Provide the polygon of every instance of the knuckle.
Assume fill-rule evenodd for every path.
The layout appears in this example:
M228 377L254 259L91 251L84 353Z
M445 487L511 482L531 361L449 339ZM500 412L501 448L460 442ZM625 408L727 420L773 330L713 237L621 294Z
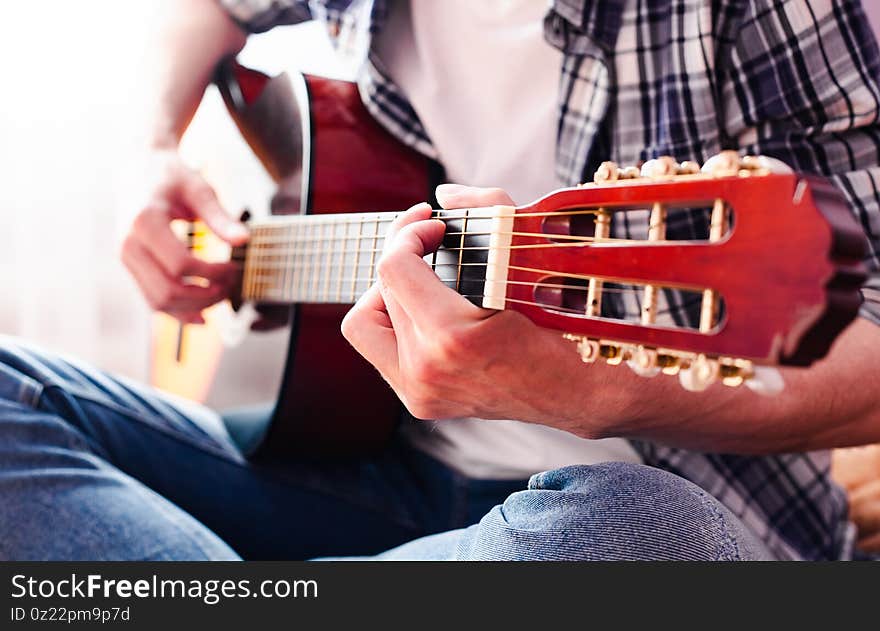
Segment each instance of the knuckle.
M213 189L197 174L192 171L187 188L188 196L191 202L200 206L206 206L214 201L215 197Z
M190 268L190 257L184 248L179 249L175 248L165 253L164 257L169 274L175 278L179 278L185 275Z
M408 410L415 418L423 420L430 420L436 417L435 411L436 412L434 403L429 400L419 397L406 397L404 403Z
M433 333L433 351L437 361L445 365L454 364L466 358L468 354L468 349L471 343L470 336L468 332L462 329L442 329Z
M137 241L135 236L131 233L129 233L122 242L120 247L119 254L121 259L126 266L131 267L133 262L132 256L137 247Z
M155 303L154 308L161 310L164 310L173 305L176 294L174 286L169 284L164 284L156 289L155 298Z
M354 344L354 340L358 326L357 327L358 313L358 307L355 306L345 315L341 323L340 328L342 335L349 343Z
M131 230L132 233L150 233L154 228L155 224L154 217L156 210L152 207L148 206L139 212L135 217L132 223Z
M397 266L397 255L392 252L388 252L381 257L376 267L378 276L382 281L386 281L393 273L394 268Z
M412 389L420 394L425 394L425 391L441 378L442 372L438 364L433 358L425 356L418 356L412 360L409 372L410 381Z

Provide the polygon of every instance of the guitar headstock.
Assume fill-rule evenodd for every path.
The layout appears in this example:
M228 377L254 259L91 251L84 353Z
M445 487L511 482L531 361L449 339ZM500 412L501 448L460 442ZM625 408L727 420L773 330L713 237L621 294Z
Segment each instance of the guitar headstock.
M518 208L498 233L510 235L495 242L493 273L504 270L504 279L487 278L487 295L492 282L502 282L507 293L483 304L517 310L544 327L559 329L576 343L584 361L604 360L611 364L626 363L640 374L679 374L685 388L699 390L718 380L736 386L754 375L754 365L808 365L826 354L836 335L856 316L861 301L859 289L864 280L864 237L840 193L827 179L798 175L776 161L724 152L701 167L664 158L647 162L641 170L603 163L593 183L555 192L530 205ZM626 222L628 238L613 237L612 222Z

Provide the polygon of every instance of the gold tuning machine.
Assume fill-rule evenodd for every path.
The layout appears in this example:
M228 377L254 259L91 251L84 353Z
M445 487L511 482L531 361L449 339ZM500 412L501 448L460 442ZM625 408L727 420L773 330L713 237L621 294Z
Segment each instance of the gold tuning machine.
M752 390L761 394L772 395L781 391L784 386L778 370L766 367L755 367L751 361L727 357L712 357L705 354L679 351L591 338L580 335L565 333L562 338L576 343L576 350L584 363L595 363L600 360L612 366L625 364L636 374L643 377L652 377L661 374L678 377L682 387L686 390L696 392L704 391L717 382L730 387L746 385Z
M699 354L691 361L687 367L682 369L679 373L679 381L684 389L693 392L700 392L705 390L718 380L720 368L718 360L710 358L703 354Z
M567 333L563 334L564 339L575 342L577 346L577 350L583 363L593 363L599 358L599 343L595 340L590 339L586 337Z
M657 350L639 345L631 352L630 357L627 361L627 364L633 372L643 377L653 377L657 375L661 372L661 367L659 364L659 355Z

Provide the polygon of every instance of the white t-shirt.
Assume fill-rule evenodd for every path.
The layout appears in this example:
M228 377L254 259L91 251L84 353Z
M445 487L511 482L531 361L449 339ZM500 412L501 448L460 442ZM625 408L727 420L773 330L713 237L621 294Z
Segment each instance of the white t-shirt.
M502 187L519 203L526 203L561 186L554 174L558 87L562 54L543 40L543 20L548 4L537 0L411 0L392 3L387 25L374 46L382 69L404 91L437 149L449 181L468 185ZM515 479L566 465L615 461L640 462L639 457L627 441L620 439L585 440L563 431L529 423L464 419L450 421L410 423L403 430L415 446L470 477L485 479Z

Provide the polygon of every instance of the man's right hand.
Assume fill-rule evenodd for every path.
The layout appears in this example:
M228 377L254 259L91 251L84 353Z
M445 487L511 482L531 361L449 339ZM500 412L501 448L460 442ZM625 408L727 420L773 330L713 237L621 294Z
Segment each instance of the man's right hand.
M122 246L121 259L132 274L151 307L169 314L186 323L204 323L201 310L227 297L238 272L234 263L210 263L197 259L174 234L170 225L173 219L202 220L217 235L232 246L247 242L248 232L242 224L229 216L221 206L213 190L201 175L183 163L176 150L158 150L153 157L154 172L146 201L141 207Z

